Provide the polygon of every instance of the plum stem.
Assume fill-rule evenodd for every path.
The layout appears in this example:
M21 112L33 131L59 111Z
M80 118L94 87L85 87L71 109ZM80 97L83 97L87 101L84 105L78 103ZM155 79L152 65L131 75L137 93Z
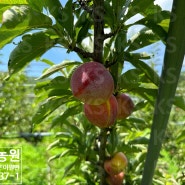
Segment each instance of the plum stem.
M105 173L104 166L105 157L106 157L105 153L107 140L108 134L107 135L108 131L108 128L103 128L105 129L101 129L100 136L100 141L99 156L99 161L100 169L99 167L100 171L99 169L100 177L100 185L105 185L106 183Z

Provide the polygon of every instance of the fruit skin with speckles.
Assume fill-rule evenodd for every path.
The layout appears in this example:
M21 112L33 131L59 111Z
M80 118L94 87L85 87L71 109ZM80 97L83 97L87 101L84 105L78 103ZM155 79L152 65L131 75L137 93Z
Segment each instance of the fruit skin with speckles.
M122 185L124 177L124 172L120 172L119 174L110 176L110 174L106 179L107 183L110 185Z
M92 62L88 62L81 65L73 72L70 83L72 92L74 96L75 97L85 103L92 105L97 105L101 104L105 102L109 99L112 94L114 90L114 81L110 73L103 65L103 64L97 62L91 61Z
M131 98L127 95L122 93L123 94L120 94L116 95L117 103L118 101L118 110L117 119L119 120L127 118L129 116L130 116L134 109L134 104Z
M119 173L123 172L126 167L128 163L127 157L121 152L119 152L115 154L110 160L106 160L104 163L104 168L107 173L112 176L115 175L119 174Z
M104 103L99 105L94 105L84 104L84 111L85 115L90 122L95 125L101 128L105 128L111 126L115 123L117 115L118 105L117 106L117 101L114 95L110 95L112 96Z

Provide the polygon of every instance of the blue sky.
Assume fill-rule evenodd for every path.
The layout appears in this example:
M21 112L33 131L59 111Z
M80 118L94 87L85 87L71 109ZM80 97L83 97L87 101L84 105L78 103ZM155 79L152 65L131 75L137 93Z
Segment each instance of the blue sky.
M78 56L73 52L69 53L71 54L66 53L66 50L59 48L56 47L51 49L47 52L40 58L44 59L43 58L50 60L56 64L60 63L64 60L80 60ZM165 46L160 42L153 45L142 49L141 51L155 54L154 57L148 62L153 62L156 64L156 68L160 74L160 72L162 67L161 65L163 61L164 52L165 50ZM43 70L49 67L49 66L41 62L32 61L30 65L26 69L27 74L33 76L40 76ZM9 55L15 46L14 44L9 44L0 51L1 56L0 60L2 63L1 65L4 71L7 71L7 65L9 57ZM172 0L156 0L155 3L159 4L162 8L167 10L171 10L172 2ZM132 27L129 31L128 35L130 37L136 33L137 33L139 29L136 25L136 27ZM131 67L127 62L125 65L126 70L130 68ZM66 1L62 0L62 4L65 4Z

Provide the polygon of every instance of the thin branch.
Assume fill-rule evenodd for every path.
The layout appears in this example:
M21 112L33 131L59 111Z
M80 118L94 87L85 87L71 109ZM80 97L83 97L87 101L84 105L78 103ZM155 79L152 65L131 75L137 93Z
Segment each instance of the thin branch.
M72 48L70 45L69 49L76 52L81 55L82 55L83 58L93 58L94 54L93 56L93 53L87 52L84 50L75 46L75 47Z

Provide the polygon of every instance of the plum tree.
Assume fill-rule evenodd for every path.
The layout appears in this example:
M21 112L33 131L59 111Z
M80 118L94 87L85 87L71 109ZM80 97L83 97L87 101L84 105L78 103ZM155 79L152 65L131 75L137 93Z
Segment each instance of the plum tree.
M131 116L129 115L133 112L134 106L134 104L131 98L127 95L122 93L123 94L118 94L116 97L118 104L118 111L117 118L118 120L123 119L124 119L129 116Z
M101 128L105 128L110 126L114 124L116 120L117 115L118 107L117 101L114 95L110 95L112 96L104 103L99 105L94 105L84 104L84 111L85 115L90 122L95 125Z
M75 70L71 78L71 89L74 96L78 99L85 103L92 105L97 105L101 104L105 102L109 99L112 94L114 90L114 82L112 77L109 71L105 68L103 64L97 62L91 61L93 62L88 62L81 65Z

